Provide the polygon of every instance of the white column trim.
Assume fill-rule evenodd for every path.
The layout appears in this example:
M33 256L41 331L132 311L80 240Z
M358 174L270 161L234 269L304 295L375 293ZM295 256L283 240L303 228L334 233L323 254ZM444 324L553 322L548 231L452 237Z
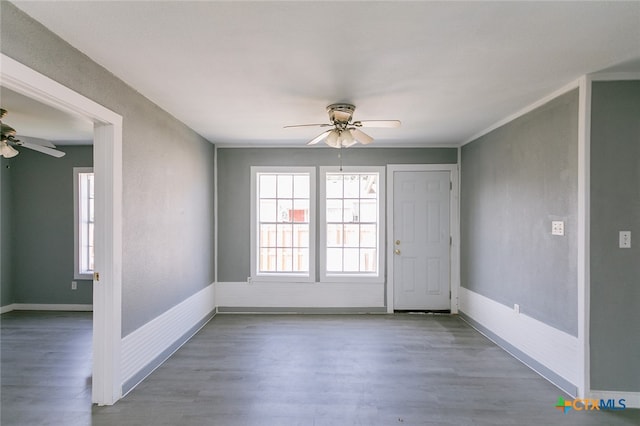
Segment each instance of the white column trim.
M588 393L590 385L590 363L589 332L590 310L589 299L590 289L590 197L590 139L591 105L591 79L587 76L583 76L579 81L578 137L578 163L577 226L578 233L577 238L577 301L579 354L576 360L580 374L576 382L579 397L584 397Z

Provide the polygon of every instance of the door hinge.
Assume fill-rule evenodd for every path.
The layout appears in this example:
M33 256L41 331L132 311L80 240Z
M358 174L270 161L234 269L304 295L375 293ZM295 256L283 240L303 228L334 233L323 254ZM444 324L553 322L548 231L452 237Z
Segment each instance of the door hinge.
M450 290L449 295L450 300L452 296L452 292Z
M450 190L454 189L453 188L453 184L451 180L450 182Z
M452 236L450 236L450 246L452 246Z
M94 281L100 281L100 277L99 272L94 272L93 277Z

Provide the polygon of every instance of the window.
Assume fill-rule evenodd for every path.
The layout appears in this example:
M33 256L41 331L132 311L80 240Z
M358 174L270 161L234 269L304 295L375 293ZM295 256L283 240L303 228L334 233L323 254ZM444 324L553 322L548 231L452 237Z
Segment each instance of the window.
M252 204L251 208L252 220L251 239L252 277L257 280L312 281L315 270L315 169L307 167L279 168L252 167Z
M331 171L327 168L321 168L322 183L321 192L321 199L324 205L321 210L321 272L323 281L340 281L347 278L351 281L355 279L380 281L384 275L382 269L384 221L384 168L356 168L344 171Z
M94 176L92 168L74 168L74 254L74 279L93 279L94 263Z

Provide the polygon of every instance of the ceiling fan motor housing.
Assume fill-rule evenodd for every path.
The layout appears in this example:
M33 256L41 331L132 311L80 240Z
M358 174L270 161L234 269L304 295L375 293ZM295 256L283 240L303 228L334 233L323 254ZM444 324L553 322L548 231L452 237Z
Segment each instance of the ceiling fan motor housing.
M353 114L355 110L355 105L350 104L337 103L339 104L332 104L327 107L327 111L329 115L330 121L334 124L346 124L350 122L352 118Z

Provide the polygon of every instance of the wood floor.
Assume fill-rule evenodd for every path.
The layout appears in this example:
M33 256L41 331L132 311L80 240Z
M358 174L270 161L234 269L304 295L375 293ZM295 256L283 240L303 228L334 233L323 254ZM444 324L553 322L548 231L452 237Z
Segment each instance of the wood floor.
M489 341L455 316L404 315L346 316L296 315L218 315L168 361L115 406L99 407L90 405L91 315L84 313L11 312L1 316L1 357L2 401L0 419L1 425L138 425L143 426L186 425L288 425L640 425L640 410L563 413L554 408L560 391Z

